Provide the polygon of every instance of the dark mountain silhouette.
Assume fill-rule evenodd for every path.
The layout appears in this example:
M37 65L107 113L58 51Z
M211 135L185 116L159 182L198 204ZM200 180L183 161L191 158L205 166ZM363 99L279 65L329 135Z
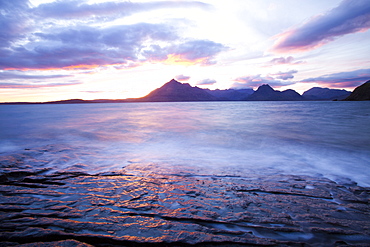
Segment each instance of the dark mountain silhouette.
M283 92L275 90L270 86L267 84L263 84L252 94L244 100L251 101L300 101L305 100L302 96L295 91L290 89L283 91Z
M355 89L345 100L348 101L361 101L370 100L370 80L361 85L356 88Z
M290 89L288 89L281 92L281 94L282 100L287 101L300 101L305 100L301 95L294 90Z
M333 89L317 87L313 87L302 94L303 97L309 100L342 100L349 96L351 92L344 90L337 89Z
M244 99L248 96L254 93L254 90L252 89L227 89L223 90L217 89L216 90L204 89L206 92L216 97L220 100L231 101L239 101Z
M193 87L187 83L181 83L173 79L168 82L161 87L153 91L146 96L135 100L135 101L146 102L172 102L193 101L214 101L218 100L218 98L208 93L203 89L197 87Z

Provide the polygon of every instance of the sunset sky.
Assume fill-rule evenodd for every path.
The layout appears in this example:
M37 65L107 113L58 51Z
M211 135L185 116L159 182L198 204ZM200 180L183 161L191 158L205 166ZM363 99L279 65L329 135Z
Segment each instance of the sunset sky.
M207 0L195 1L175 0L159 1L72 0L0 0L0 102L25 101L48 101L78 98L83 99L120 99L144 96L173 78L192 85L210 89L243 88L256 88L262 84L268 84L279 90L290 88L300 93L315 86L353 90L357 86L370 79L370 0Z

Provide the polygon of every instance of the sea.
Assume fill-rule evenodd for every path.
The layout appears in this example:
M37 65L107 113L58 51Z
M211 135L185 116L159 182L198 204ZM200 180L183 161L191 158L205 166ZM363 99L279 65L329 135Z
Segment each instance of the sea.
M349 181L365 187L370 187L370 102L311 101L309 102L188 102L65 104L9 105L0 105L0 156L9 157L29 151L34 153L23 160L29 168L47 168L48 172L75 171L91 174L99 174L117 171L131 164L158 164L170 171L179 167L188 167L194 173L205 174L255 174L268 176L277 174L292 175L305 175L329 178L334 181Z

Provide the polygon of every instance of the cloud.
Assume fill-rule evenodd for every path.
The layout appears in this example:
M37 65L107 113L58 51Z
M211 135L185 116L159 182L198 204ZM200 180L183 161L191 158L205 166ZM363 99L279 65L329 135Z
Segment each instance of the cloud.
M99 21L104 20L106 21L132 15L132 14L141 12L167 8L209 8L211 5L196 1L188 1L184 2L174 1L157 1L138 3L133 3L129 1L124 2L120 1L113 1L98 3L94 3L90 4L86 1L80 0L65 0L63 1L58 1L42 4L33 10L37 15L43 18L66 19L95 19Z
M34 84L16 83L0 83L0 88L15 89L35 88L52 87L69 86L82 84L80 83L82 82L69 82L65 83L57 83L39 84Z
M295 82L287 81L276 80L276 79L270 76L263 77L259 74L257 75L252 75L241 77L234 79L235 83L232 84L231 88L238 89L249 88L253 88L261 86L263 84L268 84L273 87L278 87L290 85L295 84Z
M178 38L174 30L171 26L164 24L159 24L137 23L138 24L126 25L118 25L111 27L103 28L99 28L87 26L74 26L73 28L65 27L52 31L48 30L44 33L34 33L37 37L41 38L45 41L52 41L70 45L74 44L87 46L92 45L103 45L108 47L123 48L130 50L134 47L140 46L144 41L151 40L171 41Z
M179 75L175 76L175 79L178 81L187 81L192 77L188 76L182 75Z
M286 57L286 58L284 57L274 58L270 61L269 62L268 64L271 65L281 65L285 64L294 65L305 63L304 61L295 61L294 57L290 56Z
M169 49L171 57L174 61L174 63L179 62L179 63L184 62L188 62L196 64L209 65L215 64L214 57L220 52L228 50L228 48L222 44L218 43L208 40L191 40L173 46Z
M226 49L225 48L222 44L207 40L195 40L193 41L189 41L178 45L174 47L172 53L175 54L181 55L185 60L196 60L202 58L207 58L212 56Z
M198 64L207 66L208 65L212 65L216 63L214 59L217 54L228 49L227 47L219 43L207 40L189 40L179 43L175 41L170 44L166 46L155 45L151 45L145 49L142 53L145 60L156 62L163 62L166 64L174 64L191 65Z
M323 85L327 87L343 88L348 87L356 87L370 79L370 69L359 69L361 70L350 71L330 74L321 76L321 77L310 78L302 80L301 82L318 83Z
M131 25L123 25L106 28L94 28L83 26L74 27L73 29L63 28L53 31L34 34L42 41L36 42L29 48L25 46L11 47L0 57L0 69L34 70L39 69L89 69L100 66L115 65L124 65L131 67L133 63L141 63L147 61L163 62L168 60L170 57L175 58L174 63L184 62L197 63L206 65L211 64L215 55L226 49L223 45L212 41L204 40L192 40L179 43L177 35L173 28L165 24L155 24L139 23Z
M14 0L10 1L0 1L0 31L1 29L0 36L0 48L7 47L12 44L16 40L24 38L24 33L28 31L30 27L29 18L27 12L29 8L28 5L28 0ZM4 50L0 52L0 53L4 53Z
M283 53L288 52L300 52L314 49L345 35L358 32L364 32L370 28L370 1L366 0L345 0L340 3L340 5L324 14L315 17L296 29L289 30L277 36L278 39L272 49L273 52Z
M71 75L55 75L27 74L21 71L14 72L6 71L0 71L0 88L36 88L51 87L68 86L82 84L82 82L71 80L68 82L63 82L53 81L60 79L74 77ZM53 82L41 83L46 80L51 80Z
M62 78L71 77L71 75L33 75L21 73L10 72L4 71L6 72L0 72L0 81L7 80L30 80L51 79Z
M196 84L199 85L212 85L216 83L217 81L213 79L205 79L200 81Z
M291 71L284 72L280 72L273 74L269 74L273 76L274 76L278 79L284 80L293 79L294 77L293 73L294 74L298 72L297 70L289 70Z
M117 2L112 1L103 3L89 4L85 1L58 1L40 5L32 10L27 0L1 1L1 6L5 6L4 15L0 15L0 26L3 30L0 35L0 70L55 70L59 69L70 70L76 69L80 70L112 65L118 68L131 68L146 62L180 63L209 65L214 63L214 56L227 48L221 44L207 40L190 40L178 36L176 28L168 24L155 23L157 24L141 23L126 25L107 26L101 25L87 25L82 22L67 22L74 16L80 17L84 16L109 15L119 13L124 9L131 13L159 8L198 7L205 8L209 5L194 1L181 2L163 1L143 3ZM46 21L47 17L60 18L67 18L66 21ZM109 18L103 20L100 24L106 23Z

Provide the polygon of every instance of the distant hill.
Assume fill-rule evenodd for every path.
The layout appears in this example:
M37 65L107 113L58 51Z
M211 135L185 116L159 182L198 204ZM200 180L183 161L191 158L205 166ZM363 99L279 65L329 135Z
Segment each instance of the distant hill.
M349 96L351 92L344 90L337 89L333 89L317 87L314 87L304 92L302 95L305 99L312 100L342 100Z
M54 101L46 102L44 103L51 104L74 104L89 103L93 103L90 101L79 99L70 99L68 100Z
M255 92L246 98L244 99L247 101L301 101L305 100L302 96L295 91L290 89L283 91L283 92L275 90L270 86L268 84L264 84L259 87Z
M355 89L345 100L348 101L361 101L370 100L370 80L361 85L356 88Z
M95 103L95 102L87 100L77 99L69 99L67 100L54 101L42 102L8 102L0 103L0 104L11 105L21 105L38 104L73 104L90 103Z

